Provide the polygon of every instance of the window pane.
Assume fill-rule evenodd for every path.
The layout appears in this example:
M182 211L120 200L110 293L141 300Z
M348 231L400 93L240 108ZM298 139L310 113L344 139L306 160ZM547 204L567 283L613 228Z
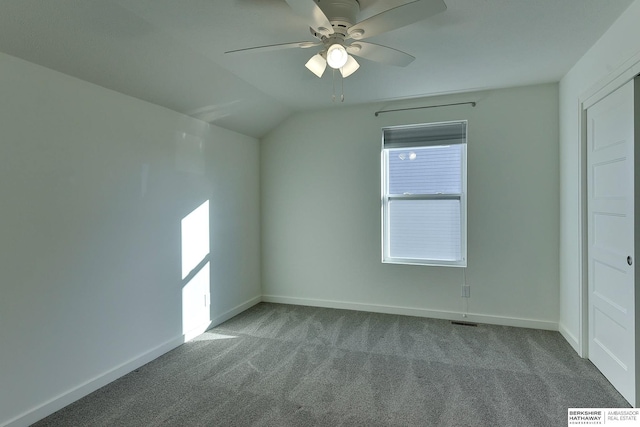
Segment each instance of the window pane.
M388 149L388 166L389 194L460 194L462 190L461 155L462 145L457 145L404 149Z
M456 261L461 260L461 233L460 200L393 200L388 203L390 228L389 256L393 258L418 259L424 259L446 261Z

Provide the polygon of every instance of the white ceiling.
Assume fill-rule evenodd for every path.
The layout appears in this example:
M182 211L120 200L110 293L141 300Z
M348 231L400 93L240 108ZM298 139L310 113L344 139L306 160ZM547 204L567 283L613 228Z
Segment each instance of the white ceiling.
M0 0L0 51L4 52L85 80L251 136L260 137L293 112L341 105L332 103L332 72L327 72L320 80L303 66L315 51L296 49L238 55L224 55L224 51L268 44L313 40L307 24L295 15L284 0ZM514 86L558 81L634 0L445 0L448 10L416 24L367 39L407 52L417 59L405 69L358 59L362 68L344 81L345 105L473 90ZM364 17L406 0L360 0Z

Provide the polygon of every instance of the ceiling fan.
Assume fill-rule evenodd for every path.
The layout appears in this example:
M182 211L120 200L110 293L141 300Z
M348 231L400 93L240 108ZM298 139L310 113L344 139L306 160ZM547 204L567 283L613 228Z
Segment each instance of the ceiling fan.
M406 66L416 59L403 51L361 40L418 22L447 9L443 0L415 0L392 8L358 22L357 18L360 13L360 0L285 0L294 12L309 23L311 34L318 40L278 44L254 47L229 51L224 53L231 54L294 48L309 48L320 47L320 51L304 65L318 77L322 77L327 65L339 71L344 79L354 73L360 66L352 55L378 62L398 66Z

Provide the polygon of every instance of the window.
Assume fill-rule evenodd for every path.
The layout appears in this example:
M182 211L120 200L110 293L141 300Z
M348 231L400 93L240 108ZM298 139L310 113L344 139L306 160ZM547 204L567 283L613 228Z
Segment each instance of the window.
M466 159L467 121L450 122L385 128L383 132L382 163L382 261L386 263L413 264L466 267Z

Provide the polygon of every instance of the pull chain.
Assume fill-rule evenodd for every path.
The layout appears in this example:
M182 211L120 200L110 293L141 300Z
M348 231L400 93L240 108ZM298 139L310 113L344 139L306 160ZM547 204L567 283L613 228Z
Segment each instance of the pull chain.
M333 69L332 72L332 81L333 85L332 100L335 104L336 100L336 84L335 86L336 74L335 69ZM340 102L344 102L345 97L344 96L344 78L341 78L341 91Z
M335 77L335 69L332 69L332 81L333 85L332 98L332 102L336 102Z

